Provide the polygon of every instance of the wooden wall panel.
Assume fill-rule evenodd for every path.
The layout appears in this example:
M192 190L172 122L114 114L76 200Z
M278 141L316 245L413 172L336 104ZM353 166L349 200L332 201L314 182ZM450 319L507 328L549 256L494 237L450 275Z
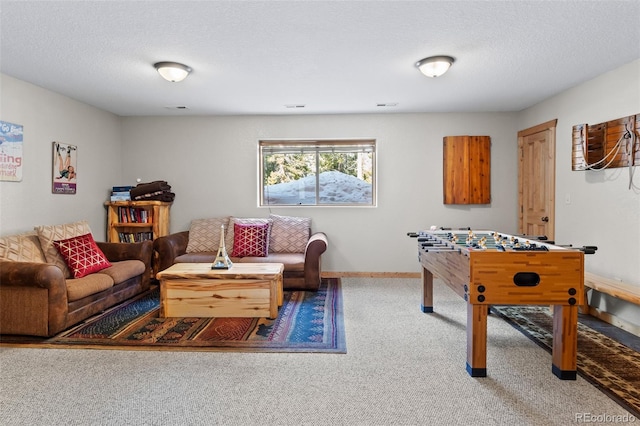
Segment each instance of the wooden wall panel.
M490 184L490 148L491 142L489 136L448 136L443 138L443 198L444 204L487 204L491 203Z

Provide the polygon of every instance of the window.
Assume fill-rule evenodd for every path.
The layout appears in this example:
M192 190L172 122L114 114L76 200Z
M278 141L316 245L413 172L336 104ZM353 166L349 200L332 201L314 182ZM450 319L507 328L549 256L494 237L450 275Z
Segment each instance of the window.
M375 140L331 140L313 141L309 140L287 141L259 141L260 171L260 206L277 205L289 206L296 205L320 205L375 206Z

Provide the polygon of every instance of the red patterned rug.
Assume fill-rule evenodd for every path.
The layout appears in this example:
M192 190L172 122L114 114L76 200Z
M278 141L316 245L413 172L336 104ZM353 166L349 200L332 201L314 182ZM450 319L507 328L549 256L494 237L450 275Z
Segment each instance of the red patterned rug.
M258 318L159 318L159 290L156 288L88 320L83 323L52 338L41 338L13 336L2 336L0 344L4 345L32 347L149 350L249 351L256 352L313 352L346 353L341 287L339 278L323 279L318 292L302 291L285 291L283 303L276 319Z

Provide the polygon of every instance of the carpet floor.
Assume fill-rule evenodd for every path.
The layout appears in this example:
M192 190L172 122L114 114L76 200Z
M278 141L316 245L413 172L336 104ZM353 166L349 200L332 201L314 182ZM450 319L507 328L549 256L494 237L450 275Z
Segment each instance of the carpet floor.
M578 323L578 343L577 368L580 375L637 417L640 417L640 355L636 350L613 339L590 327L583 322ZM538 306L493 306L492 310L532 340L551 353L553 341L552 329L553 325L552 318L548 307Z
M159 291L157 287L144 294L100 314L71 329L51 338L2 336L0 342L4 345L18 345L28 347L52 347L143 350L176 350L273 352L319 352L346 353L340 279L324 279L318 292L296 291L286 291L277 318L159 318Z
M487 343L487 377L473 378L466 371L466 302L442 282L434 282L434 313L424 314L421 309L422 287L420 278L395 278L343 277L341 282L348 353L344 354L258 352L52 349L33 349L25 347L0 347L0 417L4 426L171 426L175 425L272 426L404 426L427 425L502 426L563 426L584 423L596 424L598 419L638 421L629 412L579 375L575 381L559 379L551 373L551 355L497 315L489 315Z

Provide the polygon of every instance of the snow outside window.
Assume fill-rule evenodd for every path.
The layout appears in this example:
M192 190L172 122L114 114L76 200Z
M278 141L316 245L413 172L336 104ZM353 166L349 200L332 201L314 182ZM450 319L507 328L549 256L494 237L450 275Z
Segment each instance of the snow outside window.
M265 140L259 141L260 171L260 206L274 205L291 206L375 206L375 157L376 149L375 140Z

